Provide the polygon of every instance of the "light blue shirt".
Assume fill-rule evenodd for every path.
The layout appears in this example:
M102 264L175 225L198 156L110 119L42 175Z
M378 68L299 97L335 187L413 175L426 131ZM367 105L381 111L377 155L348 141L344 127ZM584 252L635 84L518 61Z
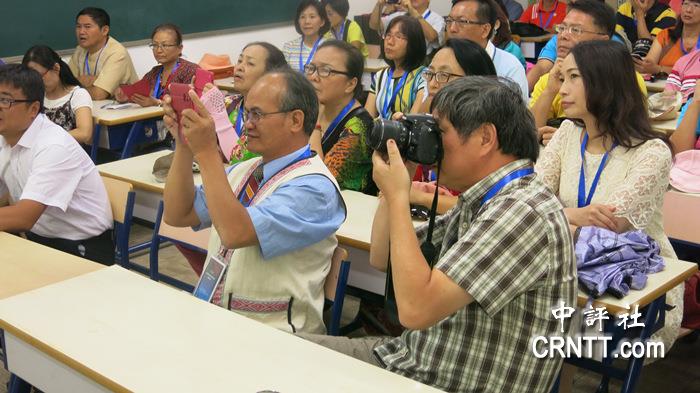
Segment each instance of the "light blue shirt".
M526 67L526 60L523 54L521 49L515 42L511 41L509 41L507 45L503 48L502 49L507 52L515 56L520 62L523 67Z
M486 48L486 51L492 59L497 75L511 80L516 83L519 87L525 103L528 104L529 90L524 68L518 59L513 55L505 51L495 47L493 43L489 41Z
M331 180L322 175L307 175L298 177L280 186L271 194L259 203L246 208L255 229L263 259L268 259L310 246L335 233L346 218L346 209L342 198ZM290 154L266 163L263 168L263 180L260 187L273 176L310 150L308 145ZM208 227L212 224L207 205L203 186L196 186L195 192L194 208L201 225L192 229L197 230ZM227 169L227 175L237 166L235 165Z
M679 126L685 115L687 111L688 106L692 103L693 99L692 96L682 107L680 113L677 124L677 128ZM696 126L696 136L700 137L700 117Z
M557 55L557 35L554 35L546 44L540 52L538 59L546 59L552 61L550 62L555 62ZM620 37L613 33L612 40L624 44L624 41Z

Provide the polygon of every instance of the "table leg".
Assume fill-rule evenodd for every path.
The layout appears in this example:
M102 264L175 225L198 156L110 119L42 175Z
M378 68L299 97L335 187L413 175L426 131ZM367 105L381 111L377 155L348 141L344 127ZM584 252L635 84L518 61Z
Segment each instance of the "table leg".
M657 299L649 305L640 337L640 342L643 342L650 338L655 329L657 320L659 317L663 318L661 311L665 304L666 296L664 295ZM638 358L632 357L628 364L626 375L621 392L622 393L631 393L635 391L635 387L640 375L644 360L643 358Z
M11 374L8 393L30 393L31 389L31 385L14 374Z

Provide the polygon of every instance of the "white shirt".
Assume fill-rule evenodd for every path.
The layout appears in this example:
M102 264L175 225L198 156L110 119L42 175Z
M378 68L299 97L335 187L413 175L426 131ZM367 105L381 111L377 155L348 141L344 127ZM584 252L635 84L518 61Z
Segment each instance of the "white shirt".
M525 104L528 104L529 98L529 90L524 67L516 57L510 53L498 48L490 41L489 41L485 50L492 60L497 74L500 77L508 78L517 84L520 88Z
M437 41L428 42L426 38L427 54L428 54L440 48L444 43L444 39L445 25L444 18L435 12L428 9L422 14L422 18L426 20L427 23L431 25L438 35ZM384 31L384 35L388 26L391 21L398 16L407 14L406 12L398 11L381 18Z
M87 90L76 85L72 90L62 97L55 99L44 98L44 107L51 109L62 106L70 99L70 104L73 112L82 107L88 107L92 109L92 99Z
M114 225L108 197L103 183L97 169L87 154L70 134L51 121L43 114L39 114L14 147L9 146L0 135L0 196L8 192L12 201L31 200L46 205L46 209L30 231L43 237L82 240L100 235Z

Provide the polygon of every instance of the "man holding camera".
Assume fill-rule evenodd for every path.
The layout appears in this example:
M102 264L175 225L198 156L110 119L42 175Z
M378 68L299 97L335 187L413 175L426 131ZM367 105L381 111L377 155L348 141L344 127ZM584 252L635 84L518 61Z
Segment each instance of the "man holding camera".
M314 129L318 113L318 101L313 87L303 74L286 69L269 73L259 79L249 92L245 102L245 126L249 151L262 155L225 169L217 146L217 133L225 132L214 119L223 119L224 127L232 127L224 112L214 112L213 117L193 91L188 92L196 108L183 110L180 119L172 109L169 96L164 98L165 122L177 142L175 153L164 192L164 221L173 226L192 226L196 229L214 224L203 274L212 266L225 266L224 275L217 277L211 301L227 309L285 331L325 333L322 315L324 303L324 284L330 268L331 257L337 245L335 233L345 219L345 208L337 183L320 158L310 150L309 138ZM192 175L192 164L195 157L199 164L204 186L195 187ZM204 93L202 101L209 104L211 93ZM222 101L213 108L224 108L221 93L214 89Z
M445 24L443 18L429 8L430 4L430 0L378 0L370 16L369 24L370 28L377 31L382 36L384 35L386 28L393 19L400 15L407 15L415 18L420 22L426 41L427 55L441 47L444 42L444 36ZM391 11L385 15L384 14L387 9Z
M539 152L533 120L516 87L509 82L485 77L467 77L453 81L436 94L430 109L440 129L444 154L441 162L440 181L447 187L463 191L455 208L437 219L432 237L436 255L433 261L426 260L420 248L428 236L427 224L414 230L409 212L410 176L394 140L387 141L388 161L377 152L373 155L374 179L382 193L373 224L370 263L383 271L390 262L400 322L407 328L400 337L343 338L303 337L394 372L447 391L512 392L544 392L550 389L561 364L561 358L538 359L534 356L530 341L537 336L561 335L559 322L552 316L552 308L562 301L569 306L575 305L576 271L571 237L562 205L533 172L533 163Z

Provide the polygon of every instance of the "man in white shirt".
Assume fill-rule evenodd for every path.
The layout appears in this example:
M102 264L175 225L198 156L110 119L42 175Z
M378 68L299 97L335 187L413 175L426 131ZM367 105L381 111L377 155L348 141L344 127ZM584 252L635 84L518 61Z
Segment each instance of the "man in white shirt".
M497 4L492 0L454 0L449 16L445 18L447 38L468 39L482 46L492 59L498 76L507 78L515 82L520 88L524 99L527 103L529 90L524 67L515 56L496 47L490 40L496 32L494 28L497 18Z
M10 206L0 207L0 231L15 232L26 232L28 239L60 250L105 264L114 264L114 243L112 235L113 218L106 190L97 169L80 145L63 129L49 120L43 113L44 85L40 74L24 65L14 64L0 66L0 200L9 200Z
M445 23L443 17L429 9L430 0L400 0L393 4L385 0L378 0L370 16L369 25L371 29L376 30L379 34L383 36L389 23L396 17L400 15L408 15L417 19L420 23L426 39L427 55L441 47L444 42Z

